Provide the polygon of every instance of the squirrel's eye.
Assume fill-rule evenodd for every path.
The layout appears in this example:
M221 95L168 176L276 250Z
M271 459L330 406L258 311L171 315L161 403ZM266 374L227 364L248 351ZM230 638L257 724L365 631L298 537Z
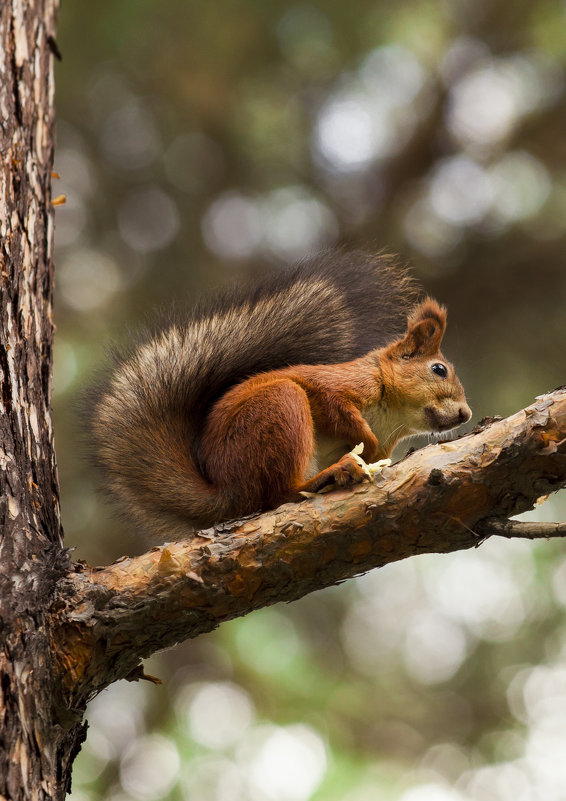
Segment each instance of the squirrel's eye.
M432 372L439 376L443 378L447 377L448 372L446 366L441 363L436 363L431 366Z

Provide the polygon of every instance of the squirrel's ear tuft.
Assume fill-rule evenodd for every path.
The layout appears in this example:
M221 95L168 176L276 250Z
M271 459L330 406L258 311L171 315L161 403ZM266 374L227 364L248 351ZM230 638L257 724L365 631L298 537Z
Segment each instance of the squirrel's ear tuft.
M408 318L408 329L410 330L413 325L425 320L430 320L435 322L439 327L443 335L446 327L447 312L445 307L440 305L437 301L430 297L428 297L416 306Z
M430 356L436 354L439 350L446 326L446 309L431 298L427 298L416 306L408 318L407 332L404 338L394 343L393 348L395 355L403 357Z

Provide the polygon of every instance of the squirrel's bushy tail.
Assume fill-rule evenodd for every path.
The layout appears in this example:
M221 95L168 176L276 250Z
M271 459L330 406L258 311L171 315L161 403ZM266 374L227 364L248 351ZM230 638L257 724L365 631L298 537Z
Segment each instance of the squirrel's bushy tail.
M203 474L199 459L199 439L209 408L232 385L256 373L295 364L334 363L353 359L398 337L404 330L408 313L419 292L404 268L388 256L333 250L254 285L233 290L197 307L183 323L173 323L115 359L105 379L86 393L87 419L91 449L109 491L131 519L161 538L170 539L186 536L192 525L205 525L226 517L223 500Z

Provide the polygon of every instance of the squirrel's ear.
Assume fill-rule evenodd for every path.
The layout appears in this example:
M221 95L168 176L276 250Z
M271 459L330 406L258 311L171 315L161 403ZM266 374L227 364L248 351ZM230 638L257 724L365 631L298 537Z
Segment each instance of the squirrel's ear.
M427 298L416 307L408 318L408 326L406 336L394 344L395 355L406 357L433 355L439 351L441 342L446 328L446 309L431 298Z

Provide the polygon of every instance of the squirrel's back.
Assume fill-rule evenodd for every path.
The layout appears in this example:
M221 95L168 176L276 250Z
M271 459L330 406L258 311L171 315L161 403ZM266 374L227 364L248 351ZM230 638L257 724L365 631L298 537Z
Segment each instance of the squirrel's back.
M350 360L386 344L401 334L419 290L404 268L389 256L333 250L253 285L235 289L200 304L183 322L170 324L123 353L117 353L105 377L85 395L91 451L105 479L106 487L128 515L155 535L170 539L186 535L192 524L214 519L214 494L203 473L199 457L199 439L210 407L230 387L256 373L296 364L329 364Z

